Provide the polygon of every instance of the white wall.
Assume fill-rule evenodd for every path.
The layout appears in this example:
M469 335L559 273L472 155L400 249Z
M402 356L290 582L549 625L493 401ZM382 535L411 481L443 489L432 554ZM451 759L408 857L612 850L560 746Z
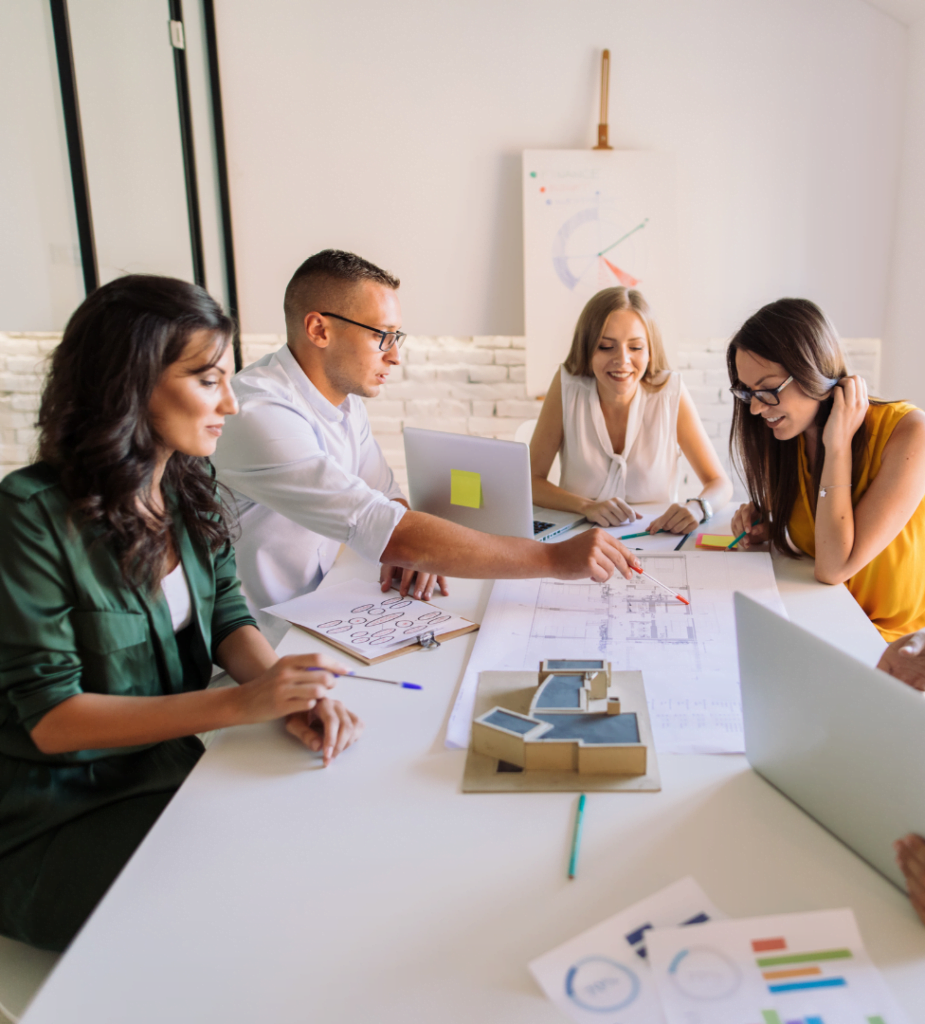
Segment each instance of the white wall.
M48 2L18 0L0 4L0 323L3 330L58 330L84 295L75 217Z
M609 45L613 55L610 138L619 147L658 149L676 155L679 171L682 336L697 338L727 335L757 306L785 294L806 294L823 304L845 335L879 335L883 332L902 125L906 29L860 0L584 0L566 5L556 0L457 0L450 2L350 0L337 4L263 0L258 15L249 0L222 0L217 12L244 330L279 331L283 285L302 258L327 245L354 249L402 276L406 329L423 334L520 334L523 329L519 152L526 147L585 147L594 144L599 49Z
M925 18L921 18L909 29L909 67L902 174L896 211L896 225L888 316L885 334L883 371L885 393L892 397L903 397L920 406L925 406Z

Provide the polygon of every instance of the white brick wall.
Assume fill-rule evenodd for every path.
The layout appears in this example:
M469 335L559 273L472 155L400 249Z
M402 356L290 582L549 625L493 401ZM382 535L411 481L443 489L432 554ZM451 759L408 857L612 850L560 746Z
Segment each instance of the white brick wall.
M379 398L366 401L373 431L402 487L407 488L402 432L405 425L511 439L523 421L537 418L542 403L527 397L524 382L525 338L505 336L485 336L469 338L409 336L402 349L402 365L394 369ZM0 333L0 477L31 460L35 439L34 424L46 359L60 339L59 333ZM728 467L728 438L733 405L725 367L726 339L714 339L688 346L678 356L677 363L723 464ZM879 390L880 342L876 339L845 339L850 369L865 376L872 394ZM243 335L242 346L245 365L282 346L284 335ZM696 478L685 462L682 471L682 497L695 492Z

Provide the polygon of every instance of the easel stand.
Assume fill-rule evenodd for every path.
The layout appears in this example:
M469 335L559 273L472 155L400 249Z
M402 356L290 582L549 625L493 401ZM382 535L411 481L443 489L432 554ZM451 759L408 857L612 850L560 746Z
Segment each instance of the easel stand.
M610 54L609 49L604 49L602 54L601 75L600 116L598 127L598 143L593 149L598 150L613 150L608 141L608 111L609 89Z

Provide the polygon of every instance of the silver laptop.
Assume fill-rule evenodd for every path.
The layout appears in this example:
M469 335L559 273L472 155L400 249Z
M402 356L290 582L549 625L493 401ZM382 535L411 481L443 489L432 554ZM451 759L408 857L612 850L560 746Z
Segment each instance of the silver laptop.
M891 842L911 832L925 835L925 697L885 673L864 664L737 592L734 597L747 759L754 769L892 882L905 890L904 878L895 863Z
M412 510L431 514L486 533L545 541L563 533L584 520L581 515L544 509L532 505L529 447L522 443L416 428L406 427L403 433Z

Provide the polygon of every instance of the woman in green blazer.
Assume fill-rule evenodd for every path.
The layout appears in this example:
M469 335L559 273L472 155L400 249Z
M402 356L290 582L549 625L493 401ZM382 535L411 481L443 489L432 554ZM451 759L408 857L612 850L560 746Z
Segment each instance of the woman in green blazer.
M278 658L249 615L236 575L230 528L209 464L226 415L234 414L232 324L203 289L169 278L130 275L97 289L75 312L54 355L39 414L40 461L0 482L0 933L49 949L64 949L204 751L196 732L285 717L287 730L323 757L325 765L358 737L362 727L354 715L327 695L335 677L320 669L342 670L314 655ZM206 690L214 663L226 669L239 686Z

